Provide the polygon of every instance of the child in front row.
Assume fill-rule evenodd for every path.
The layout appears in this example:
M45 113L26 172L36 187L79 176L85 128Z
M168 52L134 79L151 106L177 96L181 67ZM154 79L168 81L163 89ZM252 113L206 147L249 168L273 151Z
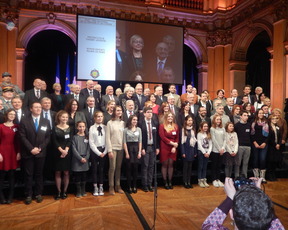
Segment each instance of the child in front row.
M90 155L90 148L88 138L86 134L85 135L86 123L83 121L78 121L76 125L77 130L78 130L77 134L73 136L72 143L72 170L74 175L76 187L76 197L78 198L84 196L86 196L86 188L85 190L86 182L86 173L89 169L89 165L88 162Z

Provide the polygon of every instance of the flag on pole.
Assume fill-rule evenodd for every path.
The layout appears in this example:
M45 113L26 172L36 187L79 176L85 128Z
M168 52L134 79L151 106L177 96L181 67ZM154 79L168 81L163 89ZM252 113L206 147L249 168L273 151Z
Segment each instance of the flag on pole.
M76 62L77 64L76 57L76 52L74 56L74 61L73 74L73 84L77 84L76 79Z
M66 66L66 70L65 85L65 94L69 94L70 92L70 87L69 89L70 81L70 57L68 53L68 56Z
M60 85L60 65L59 56L57 53L56 64L56 70L55 79L55 83L59 83Z

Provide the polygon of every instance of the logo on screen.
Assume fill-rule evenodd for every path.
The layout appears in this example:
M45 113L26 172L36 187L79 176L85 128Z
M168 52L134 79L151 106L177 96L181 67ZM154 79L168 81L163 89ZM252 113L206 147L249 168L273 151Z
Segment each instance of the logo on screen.
M90 75L91 77L96 79L97 78L101 75L100 74L98 70L94 69L92 71L91 69Z

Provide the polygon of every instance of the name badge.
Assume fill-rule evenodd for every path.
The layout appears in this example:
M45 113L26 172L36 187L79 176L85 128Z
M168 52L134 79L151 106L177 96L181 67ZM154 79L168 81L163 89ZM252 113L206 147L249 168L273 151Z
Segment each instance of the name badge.
M176 135L176 131L174 131L173 130L172 135Z
M246 129L246 132L250 132L250 129Z
M47 127L45 126L41 126L40 130L45 131L47 130Z
M137 131L133 134L135 134L135 136L139 136L139 132Z
M86 139L84 139L84 143L88 143L88 140Z
M70 138L70 134L67 134L64 136L65 138L66 139Z
M153 130L156 130L156 127L152 127Z
M13 128L13 131L16 132L19 130L17 128Z

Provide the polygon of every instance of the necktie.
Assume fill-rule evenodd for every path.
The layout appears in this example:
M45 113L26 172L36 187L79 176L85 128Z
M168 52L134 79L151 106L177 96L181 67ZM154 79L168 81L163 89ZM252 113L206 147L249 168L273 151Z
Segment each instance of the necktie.
M90 118L92 121L93 117L93 110L94 109L90 108Z
M38 118L36 118L34 122L35 128L37 132L38 130L38 126L39 126L38 122Z
M36 90L36 96L39 100L40 97L40 93L39 90Z
M149 140L153 139L152 138L151 124L150 122L147 122L148 126L148 130Z
M90 96L93 96L93 90L90 91Z
M132 111L129 111L129 117L134 114L133 113Z
M138 95L138 98L140 105L142 101L141 95Z
M74 99L75 98L78 102L79 100L79 95L75 95Z
M97 127L98 132L98 136L103 136L102 129L102 127L100 126Z
M175 106L171 106L171 111L174 115L175 114L174 107Z
M157 71L159 75L161 73L163 69L163 64L165 64L161 61L159 62L158 63L158 68Z
M118 49L116 49L116 55L118 64L119 62L120 67L122 67L122 59L119 53Z
M114 102L114 98L113 95L109 95L111 101L112 99Z
M49 119L48 116L48 112L45 112L45 118L48 119Z

